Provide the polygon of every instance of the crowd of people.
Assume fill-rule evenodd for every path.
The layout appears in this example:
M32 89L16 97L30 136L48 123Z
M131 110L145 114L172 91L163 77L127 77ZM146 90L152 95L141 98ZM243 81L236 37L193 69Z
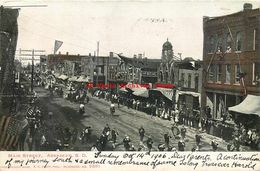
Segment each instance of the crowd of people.
M91 142L95 142L91 150L105 150L109 149L113 150L122 143L125 150L130 151L138 150L139 151L146 150L150 151L157 148L160 151L170 151L174 150L183 151L188 150L197 151L201 150L201 144L203 137L202 131L210 134L212 127L220 127L211 120L203 117L202 120L198 120L196 110L192 115L192 117L186 113L190 113L189 109L184 107L174 110L171 108L168 102L162 99L142 99L131 96L113 92L106 90L92 90L88 91L94 96L104 99L111 102L111 108L113 108L110 113L115 113L115 103L117 107L126 106L133 109L145 112L153 117L159 117L163 119L171 120L173 124L171 131L173 133L165 133L164 137L164 141L159 143L158 147L153 147L153 141L150 135L146 135L144 127L142 127L138 130L140 138L140 144L136 145L132 143L131 138L126 134L120 143L118 137L119 133L115 128L111 129L106 125L100 136L95 140L91 135L93 128L89 126L80 131L77 128L73 129L65 128L61 126L57 129L62 136L56 138L54 142L49 142L44 134L40 133L39 138L32 138L37 136L34 135L42 119L37 119L33 121L30 121L30 128L29 135L28 142L33 142L35 148L28 148L33 150L42 149L46 149L46 146L53 147L48 149L65 150L73 146L78 140L83 144ZM259 142L259 137L257 130L251 129L249 130L243 127L235 130L229 130L223 134L223 131L215 131L215 136L224 138L224 136L228 134L229 142L227 146L227 150L232 151L239 151L241 145L248 145L252 146L257 150ZM80 103L81 105L89 102L89 98L87 90L81 85L66 84L64 88L52 86L49 85L50 94L53 95L55 94L71 101ZM186 134L188 127L200 129L200 131L196 132L194 139L196 143L192 149L187 149L186 144L187 143ZM216 139L212 139L211 143L212 151L218 150L218 143ZM171 146L170 141L171 137L178 143L177 147ZM41 118L37 112L33 112L38 116L35 118ZM148 139L144 141L145 137ZM110 143L111 149L109 146Z

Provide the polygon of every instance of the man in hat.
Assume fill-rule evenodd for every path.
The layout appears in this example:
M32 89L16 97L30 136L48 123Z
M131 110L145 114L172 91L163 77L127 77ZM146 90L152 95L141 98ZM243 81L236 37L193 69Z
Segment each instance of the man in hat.
M181 139L178 143L178 150L181 151L185 151L185 144L184 140Z
M218 144L216 140L214 138L211 143L212 148L214 152L217 150L218 146Z
M147 142L146 142L148 150L149 150L149 153L151 151L153 143L153 141L151 137L152 136L149 136Z
M114 144L116 143L117 136L120 134L118 132L114 127L111 131L111 137Z
M197 132L195 136L195 139L197 147L198 148L200 148L200 145L202 137L198 131Z
M171 136L167 133L164 134L164 135L165 144L168 148L170 140Z
M131 140L130 139L126 134L125 137L123 140L124 147L126 151L129 151L130 147L130 144Z
M183 125L180 132L181 132L181 136L183 140L185 139L187 130L186 129L184 125Z
M139 131L140 139L141 142L143 142L143 139L145 134L145 130L144 130L143 126L141 126L138 131Z

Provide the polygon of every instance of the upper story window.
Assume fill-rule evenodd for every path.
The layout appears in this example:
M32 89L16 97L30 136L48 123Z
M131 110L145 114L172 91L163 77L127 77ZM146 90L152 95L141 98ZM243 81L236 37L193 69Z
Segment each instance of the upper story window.
M208 81L213 81L214 79L214 65L211 64L209 69L208 76Z
M256 50L256 35L257 31L258 30L254 29L253 36L253 50Z
M222 48L223 44L222 46L223 41L222 43L222 39L221 35L218 35L217 44L217 52L222 52L223 50L223 46Z
M226 76L225 83L231 84L230 83L231 69L231 66L232 65L228 64L226 66Z
M209 49L209 53L213 53L215 49L215 37L213 35L209 37L211 38L209 39L210 43Z
M236 84L240 83L240 75L241 69L240 71L240 66L241 65L237 64L235 66L235 82Z
M221 65L217 64L219 65L216 65L216 80L217 82L221 82L221 80L222 70Z
M188 74L188 88L191 88L191 74Z
M232 41L230 33L227 33L226 40L226 52L231 52L232 48Z
M181 73L181 81L180 79L181 86L184 86L185 77L185 73Z
M255 62L254 64L253 62L253 67L252 80L252 84L255 85L260 86L260 62Z
M242 39L241 32L237 32L236 37L236 49L237 51L241 51L242 47Z

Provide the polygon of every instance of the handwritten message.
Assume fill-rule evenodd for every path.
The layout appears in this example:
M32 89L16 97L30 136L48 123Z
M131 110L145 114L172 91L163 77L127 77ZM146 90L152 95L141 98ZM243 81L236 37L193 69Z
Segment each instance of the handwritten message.
M259 153L255 152L255 153L217 153L187 152L150 152L152 153L144 152L43 152L5 152L1 152L1 160L0 166L7 169L14 168L64 168L103 168L121 166L145 167L151 169L159 169L167 166L167 168L176 167L182 167L189 168L193 170L197 170L201 168L211 169L218 168L240 170L260 170L260 158Z

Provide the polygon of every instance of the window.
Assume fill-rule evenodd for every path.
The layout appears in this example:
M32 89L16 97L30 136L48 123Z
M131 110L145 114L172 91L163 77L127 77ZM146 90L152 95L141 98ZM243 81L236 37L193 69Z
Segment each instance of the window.
M214 79L214 66L211 64L209 69L208 78L209 81L213 81Z
M241 51L242 45L242 41L241 32L237 32L236 37L236 49L237 51Z
M210 36L210 42L209 53L213 53L215 49L215 40L214 36Z
M253 50L255 50L256 46L256 29L254 29L253 38Z
M218 40L217 38L218 42L217 40L218 45L217 43L218 46L217 49L218 47L217 52L222 52L222 39L221 35L218 35Z
M226 37L226 52L231 52L232 48L231 49L232 45L232 41L230 33L228 33Z
M226 66L226 78L225 83L230 83L231 67L230 63L229 65L228 63Z
M188 74L188 88L191 88L191 74Z
M181 73L181 78L180 82L181 86L184 86L185 73Z
M252 75L253 79L253 85L255 85L260 86L260 62L255 62L257 63L253 63L253 71Z
M216 65L216 80L217 82L221 82L221 76L222 74L221 65L217 64L219 65Z
M236 85L238 83L240 83L240 66L241 65L237 64L235 66L235 81Z

